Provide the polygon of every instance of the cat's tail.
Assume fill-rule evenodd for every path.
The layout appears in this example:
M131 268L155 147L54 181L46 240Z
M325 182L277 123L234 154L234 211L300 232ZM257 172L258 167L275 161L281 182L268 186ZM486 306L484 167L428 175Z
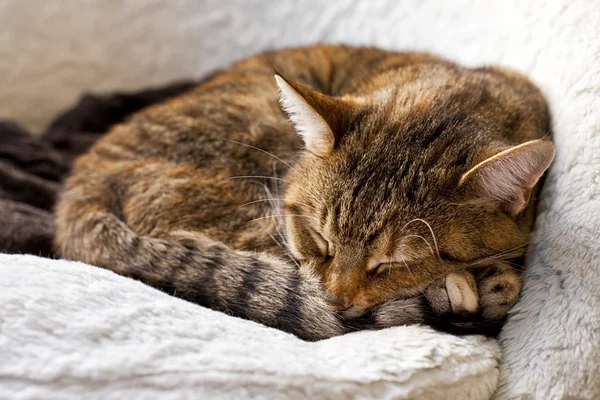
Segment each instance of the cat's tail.
M346 321L328 305L319 280L308 270L299 269L294 265L268 255L234 250L224 244L190 232L173 232L161 237L142 236L133 231L119 216L121 207L117 190L110 185L109 178L98 179L92 171L86 176L79 174L68 180L56 208L56 243L59 254L65 258L89 263L141 281L167 293L194 303L283 330L306 340L319 340L359 329L372 329L401 324L413 324L422 322L420 306L416 301L403 304L403 309L396 309L392 320L390 310L381 313L381 319L375 313L366 318Z

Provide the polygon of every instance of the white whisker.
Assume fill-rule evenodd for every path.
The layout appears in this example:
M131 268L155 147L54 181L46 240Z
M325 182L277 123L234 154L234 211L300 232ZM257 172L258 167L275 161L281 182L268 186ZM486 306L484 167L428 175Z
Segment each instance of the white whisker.
M266 227L265 231L278 246L281 247L287 257L300 269L300 265L292 255L289 250L286 239L282 232L282 224L278 221L275 225L277 235L280 237L281 241L277 240L277 239ZM254 203L270 201L272 207L275 211L279 212L279 207L278 202L284 199L277 199L272 197L271 189L267 185L263 184L263 187L265 191L267 198L253 201L244 204L239 207L240 208ZM256 219L248 222L256 221L255 220L270 218L273 217L277 217L280 215L276 214Z
M273 177L276 178L277 178L277 174L276 163L273 163ZM276 197L278 198L281 197L280 194L279 190L279 186L275 186Z
M498 261L507 262L509 259L521 256L523 255L523 251L518 250L529 245L529 241L520 245L504 251L488 256L484 257L473 262L472 266L483 266L490 265ZM523 269L523 266L518 266L522 269Z
M277 218L282 217L280 218L287 217L297 217L312 218L318 221L319 220L315 217L299 214L285 214L281 215L270 215L257 218L253 219L247 222L252 222L264 219L271 218Z
M504 260L503 262L502 260L502 264L510 269L511 269L517 272L523 272L524 270L524 266Z
M224 139L224 140L244 146L250 148L260 151L274 158L282 163L297 173L303 179L308 182L308 179L301 174L300 174L298 170L293 167L288 163L277 156L263 149L244 143L236 141L229 139Z
M513 256L513 254L510 254L521 248L529 245L529 241L525 243L520 245L498 253L485 257L486 258L500 258L503 256L510 255L508 256Z
M263 198L265 199L260 199L248 202L241 205L238 207L240 208L253 204L263 202L279 201L278 202L284 201L287 199L279 198ZM299 202L295 201L292 202L295 204L299 204L316 210L316 208L306 203Z
M247 179L268 179L276 181L285 182L292 184L292 182L288 180L281 178L273 177L269 176L253 175L255 176L249 175L251 176L234 176L223 179L226 180ZM298 185L302 190L308 191L305 187Z
M265 199L260 199L244 203L237 208L242 208L250 205L262 202L282 201L285 199L279 199L263 198Z
M276 228L277 232L281 239L285 236L282 236L283 232L283 225L285 221L284 222L281 218L276 224ZM277 210L278 213L281 213L280 201L283 201L281 200L277 201L273 198L270 202L272 208ZM278 177L277 176L276 164L274 162L273 167L273 171L274 177ZM279 188L277 185L275 188L277 198L278 198L282 197L280 195ZM285 238L284 241L285 243ZM298 267L299 269L299 264Z
M428 228L432 236L434 243L434 244L436 251L437 256L441 259L439 248L436 237L433 230L431 226L428 222L423 219L419 218L415 218L404 225L403 229L410 224L414 222L421 222L425 224Z
M273 177L269 176L263 176L258 175L254 176L234 176L226 178L225 179L225 180L244 179L269 179L274 180L291 183L290 181L280 178Z
M405 241L403 240L409 237L414 237L422 239L428 246L430 249L432 255L433 255L437 254L435 253L433 248L429 242L423 237L419 235L413 234L411 234L404 236L403 239L402 238L401 243Z
M300 266L298 262L293 258L287 248L282 245L268 230L264 230L278 246L282 248L285 252L285 253L295 265L299 268L300 268Z

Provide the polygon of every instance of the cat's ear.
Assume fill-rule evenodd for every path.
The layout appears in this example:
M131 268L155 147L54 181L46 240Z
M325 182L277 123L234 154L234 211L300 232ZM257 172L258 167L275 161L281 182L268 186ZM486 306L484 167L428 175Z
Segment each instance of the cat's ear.
M343 122L347 107L341 99L320 93L303 85L289 82L276 73L275 77L280 93L280 102L284 111L286 112L297 131L303 138L307 150L321 157L329 155L334 149L336 144L343 132Z
M468 188L479 197L489 198L500 203L506 213L514 217L520 213L528 203L531 192L534 186L550 165L554 157L555 152L554 145L549 141L540 139L531 141L499 151L480 162L462 175L459 185Z

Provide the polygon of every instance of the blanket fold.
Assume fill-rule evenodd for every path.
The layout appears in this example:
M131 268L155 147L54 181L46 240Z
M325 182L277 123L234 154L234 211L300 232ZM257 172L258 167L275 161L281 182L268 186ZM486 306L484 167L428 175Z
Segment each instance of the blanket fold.
M416 326L397 327L378 331L363 331L316 342L305 342L290 334L192 304L107 270L75 262L34 257L0 254L0 349L0 399L88 399L199 399L338 400L342 399L487 400L497 386L500 351L495 340L479 336L460 337L442 334L428 328Z
M84 152L103 134L114 124L119 123L138 110L152 104L157 103L191 88L196 84L189 81L175 83L159 88L149 89L131 93L118 93L106 95L83 95L75 106L57 117L40 137L36 137L14 122L0 120L0 204L0 253L30 254L53 257L53 242L54 232L52 210L60 188L60 182L68 172L73 159Z

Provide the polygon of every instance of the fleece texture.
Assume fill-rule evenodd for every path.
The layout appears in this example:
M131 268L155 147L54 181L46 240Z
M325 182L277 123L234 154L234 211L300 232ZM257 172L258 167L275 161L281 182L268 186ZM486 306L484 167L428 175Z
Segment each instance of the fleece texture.
M51 258L55 257L54 238L55 232L53 210L62 182L70 171L72 160L83 153L113 125L125 120L133 113L140 109L165 100L188 89L197 83L179 83L163 87L126 93L114 93L100 96L88 94L82 95L78 103L55 118L46 131L40 136L35 136L25 129L12 121L0 121L0 204L0 253L21 254L33 254Z
M301 1L287 0L176 0L170 1L88 0L83 7L79 0L4 0L0 5L0 116L17 119L33 129L41 129L57 111L74 102L80 91L135 88L183 78L195 78L238 58L268 48L325 41L433 51L467 65L502 64L524 72L540 86L550 102L557 155L546 181L541 201L537 229L521 299L499 339L504 354L497 399L600 398L600 213L600 9L596 0L458 0L450 2L441 0L309 0ZM295 362L281 368L299 367Z
M496 342L479 336L461 338L438 333L424 327L402 327L373 332L359 332L314 343L304 342L289 334L191 304L109 271L79 263L28 256L0 255L0 355L0 399L37 399L44 398L77 399L270 399L487 399L496 387L500 352Z

